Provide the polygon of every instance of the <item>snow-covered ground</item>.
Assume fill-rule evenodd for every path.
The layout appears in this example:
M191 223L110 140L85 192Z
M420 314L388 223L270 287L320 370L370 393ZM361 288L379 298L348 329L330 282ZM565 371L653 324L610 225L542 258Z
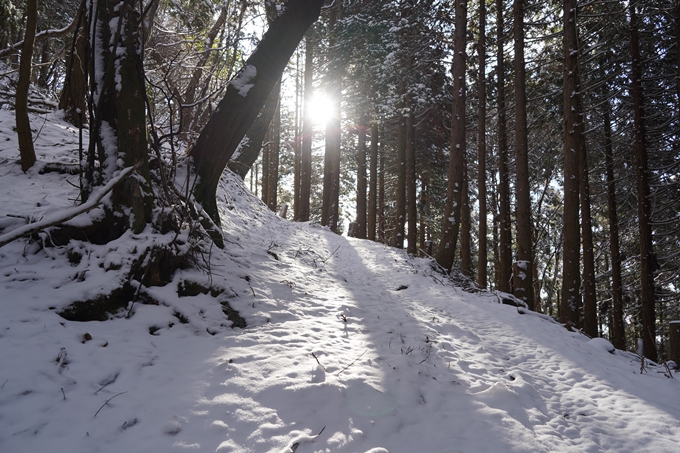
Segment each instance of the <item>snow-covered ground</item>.
M668 377L664 367L649 365L642 375L635 354L609 350L609 343L569 332L547 317L502 304L496 294L464 292L433 271L428 260L410 258L403 252L372 242L339 237L316 225L289 222L273 215L235 179L226 176L219 193L227 248L206 254L202 270L178 272L172 284L147 290L161 305L134 304L131 317L84 323L67 321L55 313L72 302L104 293L120 284L118 266L136 244L155 239L145 234L129 235L107 246L77 244L84 257L77 265L69 262L63 248L43 249L22 239L0 248L0 452L331 452L680 452L680 375ZM0 109L0 227L6 232L25 223L24 215L36 220L69 207L77 195L77 176L20 171L12 112ZM59 121L57 115L32 116L39 161L75 161L78 134ZM177 284L186 279L224 290L220 295L177 296ZM247 320L248 327L232 329L220 305L225 300Z

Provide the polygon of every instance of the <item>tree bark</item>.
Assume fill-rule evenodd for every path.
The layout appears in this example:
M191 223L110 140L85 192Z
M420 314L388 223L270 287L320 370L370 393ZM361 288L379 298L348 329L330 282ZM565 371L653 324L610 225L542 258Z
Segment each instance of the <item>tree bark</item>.
M510 283L512 268L512 241L508 158L505 91L505 70L504 47L505 38L504 29L504 18L503 14L504 4L503 0L496 0L497 16L497 68L498 76L497 97L498 123L497 128L499 179L498 199L499 205L499 236L498 287L500 291L510 292Z
M578 47L576 31L576 0L564 0L563 6L564 34L563 38L564 56L564 132L565 136L564 155L564 205L563 228L563 266L562 305L560 313L560 321L572 327L579 325L580 297L579 293L580 287L579 184L579 154L582 137L582 122L578 112L579 106L577 94L579 90L578 67Z
M282 12L272 23L257 48L248 59L244 67L229 84L224 97L211 117L189 153L193 160L193 167L200 179L194 190L195 197L215 223L219 224L219 215L215 198L216 188L222 173L234 152L265 103L267 98L280 77L291 56L307 30L318 18L323 0L288 0Z
M377 208L378 224L378 241L386 244L385 225L385 208L384 210L385 202L385 156L383 148L378 150L379 158L378 194ZM384 130L380 132L384 135Z
M486 1L479 1L479 27L478 52L479 65L478 82L478 199L479 206L478 253L477 285L481 288L486 288L488 279L487 263L487 236L488 232L487 221L486 158L486 76L485 72L486 60Z
M532 245L532 231L530 189L529 179L528 138L526 95L526 80L524 54L524 0L514 0L514 34L515 68L516 162L516 182L515 187L517 227L517 267L524 269L522 274L525 278L515 278L514 292L515 296L527 303L529 309L534 311L533 268Z
M305 52L304 91L303 124L302 129L301 168L300 209L299 217L301 221L308 221L310 216L311 179L312 175L312 149L313 119L311 118L310 103L313 96L313 63L315 43L313 29L306 35Z
M605 155L608 203L608 211L610 239L611 268L612 300L612 332L610 338L613 345L618 349L625 350L625 329L623 317L623 290L621 272L621 260L619 240L619 224L617 212L616 189L613 160L612 137L610 118L610 105L608 100L605 104L604 119Z
M471 244L472 240L471 235L472 224L471 219L471 209L469 201L469 178L467 165L464 165L463 170L462 202L461 211L461 228L460 232L461 250L461 268L462 274L471 279L475 278L472 266L472 259Z
M334 53L333 67L329 70L329 89L332 106L330 117L326 125L326 146L324 160L324 184L321 225L330 227L332 232L337 232L339 209L339 177L341 153L341 113L342 91L342 81L338 55ZM330 8L329 27L329 48L334 49L337 41L337 30L335 30L335 24L342 16L341 2L337 2Z
M358 137L357 172L357 199L356 204L357 214L356 221L357 225L356 230L356 237L362 239L366 239L367 205L367 188L366 165L366 133L367 127L365 116L361 114L359 126L357 131Z
M263 147L263 143L279 103L279 90L272 90L262 110L248 130L244 138L237 148L228 164L229 168L243 179L257 160Z
M462 199L463 173L463 167L465 163L465 112L466 90L465 84L467 15L467 0L462 0L455 3L455 18L453 72L453 93L449 175L446 200L441 239L436 256L437 263L446 270L450 271L453 265L459 230Z
M403 249L405 238L406 212L406 122L403 114L404 106L404 102L399 103L397 118L397 178L395 192L396 190L396 209L394 245L396 248ZM400 91L400 96L403 100L404 94L403 87Z
M299 50L296 53L295 86L295 107L294 130L294 138L293 142L294 154L294 189L293 200L294 206L293 221L300 221L300 200L301 178L301 108L300 103L302 96L300 78L300 55Z
M37 0L27 0L26 27L22 48L20 61L19 78L17 85L15 106L16 120L16 130L18 138L22 171L25 172L35 164L36 158L28 114L28 94L30 86L32 67L32 60L33 48L37 24Z
M412 255L416 255L418 250L417 237L418 228L417 225L417 164L415 140L414 116L415 116L412 99L408 98L410 107L406 121L406 160L407 166L406 171L407 213L407 252Z
M269 162L268 172L265 176L263 172L263 177L268 177L268 186L267 205L273 212L277 212L278 200L277 201L278 190L279 168L280 146L280 140L281 120L280 111L281 107L280 102L280 92L281 86L280 82L273 88L277 93L278 102L274 113L274 117L270 126L270 140L268 149L269 153Z
M58 108L64 111L64 117L66 121L78 127L84 126L86 122L85 111L86 111L87 85L87 76L85 64L86 58L86 32L83 23L83 12L82 5L78 12L77 19L77 28L71 50L67 56L66 72L62 91Z
M598 329L597 302L595 280L595 263L593 241L590 190L588 168L588 153L585 138L583 138L580 148L580 174L581 178L580 187L581 220L582 236L583 262L583 330L585 334L591 337L598 337Z
M369 178L368 215L367 224L368 228L367 233L367 239L375 241L376 239L377 200L378 179L377 175L378 171L378 147L379 131L377 122L375 120L371 126L371 139L369 173Z
M644 105L642 89L642 77L636 8L633 4L630 9L632 72L632 89L634 109L636 166L638 218L640 242L641 282L641 298L642 338L645 357L653 361L657 361L655 299L654 277L652 265L654 259L652 246L651 211L648 160L646 145L646 129L644 121Z

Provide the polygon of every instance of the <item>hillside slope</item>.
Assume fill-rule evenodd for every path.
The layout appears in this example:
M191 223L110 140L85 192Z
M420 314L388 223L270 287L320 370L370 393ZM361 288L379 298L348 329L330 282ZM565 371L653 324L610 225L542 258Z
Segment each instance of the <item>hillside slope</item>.
M137 245L163 239L149 234L128 235L106 246L78 245L84 259L71 263L65 249L45 249L20 239L0 249L0 450L4 452L292 452L676 452L680 443L680 382L666 376L662 367L650 366L640 375L640 361L631 353L609 350L608 342L571 333L547 317L502 304L494 293L471 294L457 288L433 271L429 262L379 244L340 237L316 225L284 221L267 210L238 180L226 174L220 188L219 199L227 245L224 251L214 249L200 258L203 270L178 272L172 284L146 290L160 305L136 304L130 308L131 317L84 323L67 321L55 313L72 302L106 292L121 282L118 266ZM20 170L10 111L0 111L0 226L6 233L26 221L6 214L39 218L69 207L77 194L77 177ZM33 124L44 123L36 144L40 162L75 160L78 135L53 115L32 118ZM178 297L177 286L188 280L223 291L215 297L208 294ZM219 302L227 302L248 322L247 328L232 328Z

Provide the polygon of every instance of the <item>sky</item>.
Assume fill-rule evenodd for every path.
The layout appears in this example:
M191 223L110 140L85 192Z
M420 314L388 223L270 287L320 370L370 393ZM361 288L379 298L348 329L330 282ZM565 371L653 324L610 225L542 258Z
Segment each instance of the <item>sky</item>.
M464 290L433 269L432 263L378 243L339 236L316 224L285 221L268 210L237 177L225 173L218 192L226 249L207 248L197 256L197 268L177 272L167 286L139 289L157 305L135 302L105 321L73 322L58 314L73 302L91 299L120 287L135 256L148 246L177 244L175 237L146 230L100 246L75 240L63 247L42 247L46 232L36 240L19 239L0 248L0 451L5 452L359 452L363 453L432 452L676 452L680 443L680 375L625 351L615 350L609 342L569 331L549 317L500 303L504 294ZM12 110L0 110L0 238L27 223L56 216L73 206L77 196L78 176L39 172L49 163L77 163L78 134L55 114L31 115L39 164L25 174L21 172ZM178 286L192 281L213 289L216 293L179 297ZM226 303L248 323L245 328L233 327L222 308ZM97 209L70 221L79 225L98 214ZM181 168L176 184L184 183ZM191 241L185 231L178 239Z

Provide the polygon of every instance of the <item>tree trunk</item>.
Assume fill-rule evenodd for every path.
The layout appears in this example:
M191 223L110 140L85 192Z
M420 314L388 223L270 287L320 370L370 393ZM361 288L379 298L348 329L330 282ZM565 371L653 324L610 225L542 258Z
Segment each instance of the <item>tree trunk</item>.
M301 110L300 105L301 97L300 68L300 55L299 50L296 53L295 86L295 107L294 130L294 138L293 142L294 154L294 190L293 201L294 205L293 218L294 221L299 221L300 209L301 168Z
M570 326L577 326L579 322L580 300L580 246L579 223L579 154L582 137L582 122L578 112L579 106L577 95L579 89L578 68L578 47L576 31L576 0L565 0L563 5L564 23L564 89L564 131L565 135L564 156L564 204L563 237L563 269L562 306L560 314L560 321Z
M145 101L146 93L142 56L137 50L141 48L141 13L137 11L133 0L98 0L96 5L88 5L97 11L89 10L88 15L92 21L96 21L98 32L92 38L92 56L88 58L92 92L96 105L91 107L90 142L85 170L86 180L82 187L81 199L86 202L94 185L105 184L115 176L115 172L125 167L135 166L138 177L128 178L112 190L112 208L114 214L106 224L109 240L117 237L128 228L137 234L142 232L151 218L151 211L153 207L153 194L149 172ZM111 30L110 23L117 23L117 29ZM95 168L95 161L99 159L99 165Z
M330 227L331 231L337 232L339 208L339 176L341 152L341 118L342 82L338 58L334 58L333 65L329 70L329 91L332 104L330 117L326 125L326 145L324 161L324 184L321 225ZM342 18L341 2L337 2L330 8L329 26L329 48L334 50L337 40L336 21Z
M409 109L405 124L406 132L406 160L407 166L406 170L407 214L407 252L412 255L416 255L418 250L417 237L417 233L418 229L417 224L417 163L415 141L414 113L413 102L409 95Z
M385 203L385 156L383 150L379 148L379 159L378 194L377 210L378 220L378 241L386 244L385 229L385 208L384 210ZM385 134L383 130L381 134Z
M264 137L264 144L262 148L262 156L261 195L261 199L265 205L269 206L268 199L270 193L269 188L270 178L269 180L270 168L270 154L269 150L271 146L271 128L269 125Z
M369 183L368 210L368 217L367 222L368 226L367 235L367 239L375 241L376 239L377 200L377 191L378 148L378 143L379 133L377 121L373 121L371 128L371 139L369 173L370 178Z
M514 0L514 34L515 68L516 164L516 190L517 244L517 256L518 266L524 269L524 278L515 278L514 292L515 296L527 303L529 309L534 310L533 273L532 242L531 237L532 231L531 208L528 160L528 138L526 96L526 80L524 54L524 0Z
M323 0L289 0L280 14L272 23L259 44L242 69L228 85L225 95L214 112L189 153L193 160L194 169L200 180L196 185L194 191L196 198L211 218L219 225L219 217L215 196L216 188L222 173L238 145L261 110L273 88L277 83L291 56L307 30L318 18Z
M676 369L680 368L680 320L676 320L669 323L669 349L668 360L673 360L676 364Z
M593 241L590 190L588 168L588 155L585 138L583 138L580 148L580 173L581 177L580 188L581 219L582 237L583 261L583 330L585 334L591 337L598 337L598 329L597 302L595 280L595 263Z
M428 168L423 168L421 172L421 183L420 198L419 213L420 223L418 231L419 235L419 241L420 257L425 256L424 253L431 255L431 250L427 252L428 247L432 242L428 240L429 232L426 220L426 213L429 209L429 198L428 194L430 189L429 172Z
M504 18L503 14L504 4L503 0L496 0L497 14L497 63L498 81L497 92L498 128L497 132L498 150L499 182L498 196L499 200L499 249L498 290L505 292L510 292L510 283L512 268L512 242L510 196L509 181L508 154L506 122L505 79L504 44L505 39L504 30Z
M16 126L22 171L25 172L35 164L36 158L28 114L28 94L31 80L33 47L34 43L37 24L37 0L27 0L26 27L20 60L19 79L17 84L15 106Z
M436 256L437 263L443 268L450 271L453 265L460 223L460 216L462 200L463 168L465 164L465 110L466 92L465 79L466 57L465 51L466 45L467 19L467 0L462 0L455 3L455 19L453 72L453 93L449 175L446 200L441 239Z
M67 55L66 71L63 88L61 94L58 108L64 111L64 117L66 121L78 127L84 126L86 122L85 118L87 91L87 77L85 64L86 58L86 32L83 23L83 11L81 6L78 12L78 24L71 50Z
M300 212L299 217L300 221L308 221L310 217L310 209L312 166L312 149L313 119L311 118L310 103L313 96L313 63L315 43L314 36L314 31L312 30L306 35L305 52L304 93L301 160Z
M360 123L357 131L358 135L358 147L357 170L357 200L356 204L357 214L356 221L357 225L356 230L356 237L362 239L366 239L367 205L367 199L366 201L367 191L366 164L366 134L367 126L365 116L361 114Z
M462 202L461 211L461 229L460 233L461 247L461 263L463 275L471 279L474 278L474 273L472 268L472 264L471 241L472 243L471 232L472 227L471 222L471 209L469 201L469 179L467 165L464 165L463 170Z
M264 140L276 111L279 104L279 90L274 89L270 93L262 110L248 130L244 138L239 145L228 164L229 168L243 179L257 160L263 147Z
M478 85L478 196L479 210L477 283L480 288L486 288L488 279L487 266L487 236L488 232L487 223L486 158L486 75L485 71L486 61L486 37L485 33L486 23L486 1L479 1L479 28L478 53L479 64Z
M406 211L406 122L403 114L404 108L404 104L402 100L399 105L397 115L398 127L397 140L397 167L396 196L396 210L394 246L399 249L403 249L405 237ZM404 95L403 87L400 91L400 96L403 100Z
M277 212L278 200L277 201L278 190L279 168L280 144L280 131L281 127L280 104L280 89L281 87L280 82L274 87L274 91L278 92L279 101L274 112L274 117L270 126L271 133L269 151L269 165L267 177L269 181L268 186L267 205L273 212ZM265 176L263 172L263 177Z
M613 345L618 349L625 350L625 329L623 317L623 290L621 272L621 259L619 241L619 224L617 212L616 190L613 159L612 138L610 119L610 105L608 101L605 105L604 118L604 131L605 141L604 145L605 151L608 204L609 231L610 233L610 244L612 283L612 332L610 338Z
M324 177L324 189L328 189L328 196L324 190L324 201L326 201L323 212L325 215L325 222L322 216L322 225L328 225L332 232L337 232L339 211L339 188L340 181L339 174L340 170L341 148L341 103L342 91L339 83L332 85L336 88L332 90L332 99L331 116L326 125L326 158ZM329 179L326 184L326 177Z
M642 73L640 65L640 53L635 6L631 6L630 12L632 71L632 89L634 109L636 168L639 234L640 238L641 284L641 301L642 333L644 356L653 361L657 361L655 299L654 278L652 264L654 259L652 246L651 209L649 180L648 159L646 147L646 131L644 121L644 106L642 88Z

